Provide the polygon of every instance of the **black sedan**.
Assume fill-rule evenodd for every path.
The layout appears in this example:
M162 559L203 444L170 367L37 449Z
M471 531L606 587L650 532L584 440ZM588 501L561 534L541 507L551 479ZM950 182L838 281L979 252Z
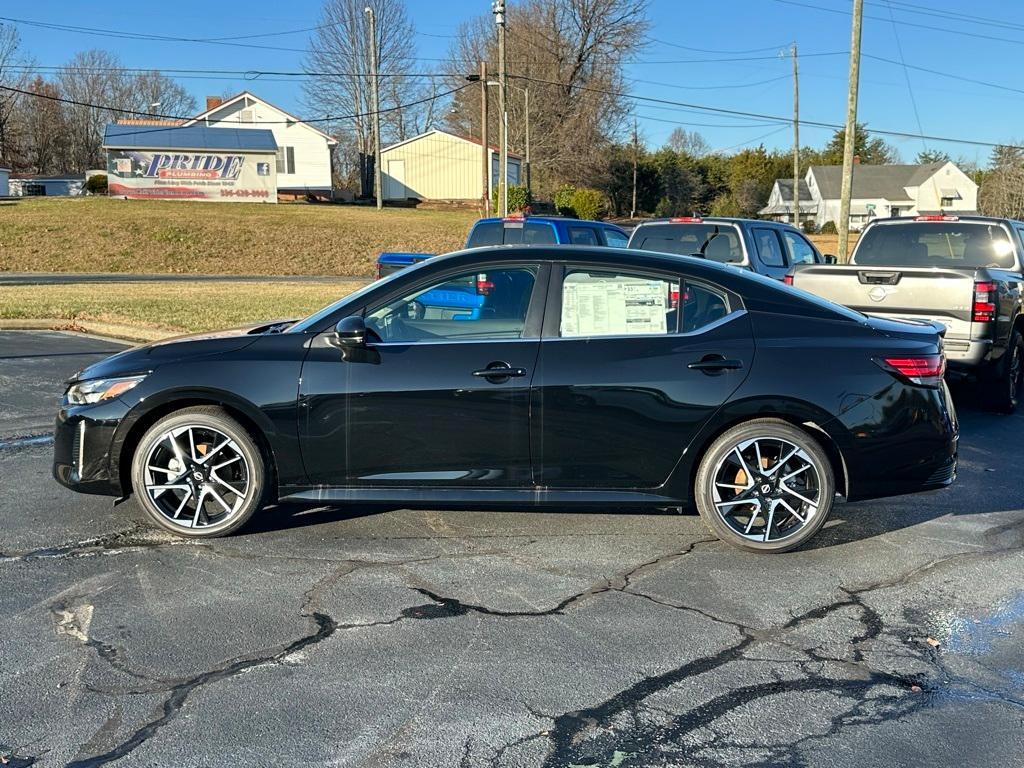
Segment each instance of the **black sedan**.
M941 341L934 326L873 319L748 272L695 258L626 250L508 246L452 253L382 279L301 321L170 340L131 349L83 370L70 381L57 421L54 476L75 491L135 497L155 523L182 536L207 537L235 532L256 511L277 500L320 504L382 502L431 507L696 507L714 533L727 542L757 551L787 551L807 541L825 523L837 494L853 500L935 489L954 481L958 427L946 384Z

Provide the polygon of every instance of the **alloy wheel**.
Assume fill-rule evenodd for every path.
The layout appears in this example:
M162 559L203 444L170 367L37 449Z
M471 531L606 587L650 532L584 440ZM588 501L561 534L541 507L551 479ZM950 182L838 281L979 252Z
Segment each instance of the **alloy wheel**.
M751 541L768 543L790 538L813 522L821 505L821 475L814 459L801 446L782 438L765 436L742 440L718 461L711 475L713 485L711 492L712 501L720 519L735 533Z
M241 448L230 436L210 426L194 424L174 427L160 435L153 443L146 456L143 475L146 493L156 509L171 526L186 529L199 529L223 526L236 517L249 496L251 472Z

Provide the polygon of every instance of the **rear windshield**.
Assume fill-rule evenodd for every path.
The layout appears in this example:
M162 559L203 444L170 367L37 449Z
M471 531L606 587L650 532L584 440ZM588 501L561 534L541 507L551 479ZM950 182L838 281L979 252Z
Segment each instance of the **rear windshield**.
M507 244L556 244L554 228L547 222L528 222L485 222L475 225L466 244L467 248Z
M666 224L643 225L636 229L630 243L631 248L682 255L700 255L709 260L725 263L743 263L743 253L739 232L734 225L706 223L664 223Z
M881 224L868 228L861 237L853 257L853 263L862 265L922 267L972 268L986 267L1012 268L1014 264L1014 249L1004 229L999 225L980 222L909 222L897 224Z

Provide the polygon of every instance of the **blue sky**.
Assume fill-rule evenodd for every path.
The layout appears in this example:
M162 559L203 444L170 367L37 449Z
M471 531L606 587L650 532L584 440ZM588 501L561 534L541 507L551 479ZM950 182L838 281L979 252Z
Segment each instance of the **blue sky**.
M792 115L790 61L778 55L796 40L801 54L801 117L830 124L844 121L847 56L841 53L849 47L851 0L651 0L651 40L627 71L631 93L677 102L781 116ZM969 6L955 0L866 0L863 50L866 55L900 61L922 68L1009 87L1003 90L867 58L862 61L860 119L873 128L992 142L1018 142L1023 138L1024 88L1014 74L1024 50L1024 4L1002 0L974 0ZM75 0L46 0L32 4L5 4L0 15L28 20L185 37L224 37L292 30L317 24L320 0L204 0L177 0L173 3L108 0L100 4ZM127 67L172 68L300 70L302 53L205 44L127 40L19 26L25 48L42 66L62 65L75 51L97 46L117 53ZM642 102L635 107L647 144L658 147L677 124L700 132L715 149L732 149L764 143L768 147L789 147L792 140L789 126ZM489 11L491 0L406 0L416 30L415 51L421 71L436 71L460 21ZM303 114L300 89L295 82L218 79L181 79L201 103L205 95L246 88L287 109ZM908 163L925 145L984 164L989 148L916 139L888 138ZM302 49L306 44L305 33L250 41L257 44ZM829 138L831 130L803 127L802 144L820 146ZM940 15L949 12L997 22L979 25Z

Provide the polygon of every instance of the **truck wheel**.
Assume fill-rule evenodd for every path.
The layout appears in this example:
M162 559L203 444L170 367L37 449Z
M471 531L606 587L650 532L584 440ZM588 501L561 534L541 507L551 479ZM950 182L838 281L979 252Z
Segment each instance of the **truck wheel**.
M817 533L827 520L834 502L835 486L831 463L819 443L804 431L781 420L765 418L748 421L726 431L704 453L697 472L694 493L698 509L706 524L719 539L741 548L761 552L785 552L800 546Z
M1006 351L996 370L994 379L987 385L986 399L995 411L1008 414L1015 412L1024 390L1024 338L1019 328L1013 331Z

